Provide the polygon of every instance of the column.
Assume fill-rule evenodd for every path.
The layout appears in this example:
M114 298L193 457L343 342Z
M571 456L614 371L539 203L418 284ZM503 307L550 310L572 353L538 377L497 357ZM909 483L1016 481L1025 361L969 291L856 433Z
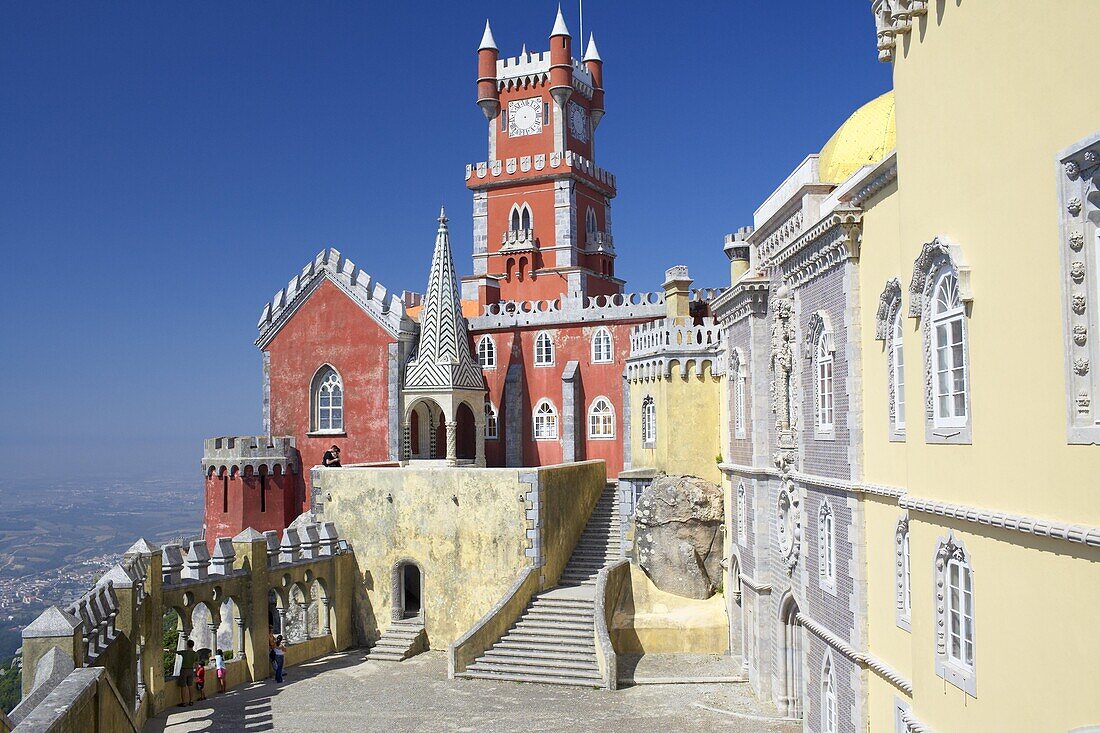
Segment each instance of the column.
M282 635L285 640L287 633L286 625L287 613L287 608L281 606L277 609L277 613L279 620L279 628L278 635Z
M237 639L235 645L235 651L239 656L241 660L245 660L246 656L245 647L245 622L243 616L236 619L237 633Z
M485 427L486 425L483 411L481 420L475 420L475 458L474 462L477 467L485 467L486 463L485 454Z
M326 596L320 600L319 612L322 616L318 619L320 636L328 636L330 633L330 621L331 601Z
M437 445L436 424L434 412L429 404L428 411L428 421L427 425L429 441L428 459L434 459L436 455Z
M453 466L457 464L457 422L450 420L445 423L446 439L446 462L448 466Z
M400 460L407 461L411 459L411 427L409 421L405 419L402 429L402 447Z

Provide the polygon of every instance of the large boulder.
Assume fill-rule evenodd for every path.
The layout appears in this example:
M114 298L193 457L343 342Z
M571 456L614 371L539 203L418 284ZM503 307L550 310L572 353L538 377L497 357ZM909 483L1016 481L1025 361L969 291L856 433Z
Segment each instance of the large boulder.
M641 495L636 508L634 550L635 560L660 590L689 598L706 599L713 595L720 583L723 540L720 529L724 518L722 489L711 482L692 476L659 476Z

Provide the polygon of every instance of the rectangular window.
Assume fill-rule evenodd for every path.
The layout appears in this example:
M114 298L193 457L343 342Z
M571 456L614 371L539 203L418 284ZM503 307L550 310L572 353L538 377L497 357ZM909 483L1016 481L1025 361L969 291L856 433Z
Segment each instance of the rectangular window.
M260 474L260 512L266 512L266 474Z
M503 132L507 130L507 108L502 106L500 113L500 131Z
M735 435L738 439L746 437L745 414L745 377L738 373L735 383Z
M223 477L223 514L228 512L228 484L229 478L227 472Z
M970 571L955 560L949 564L949 642L948 653L951 660L968 668L972 666L974 661L973 602Z

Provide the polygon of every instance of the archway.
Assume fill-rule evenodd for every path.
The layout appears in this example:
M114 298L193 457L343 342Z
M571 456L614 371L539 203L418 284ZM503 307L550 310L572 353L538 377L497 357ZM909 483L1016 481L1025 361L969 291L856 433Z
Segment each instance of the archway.
M423 617L423 573L418 563L411 560L402 560L395 565L393 573L392 586L393 609L392 616L394 620L398 620Z
M781 710L785 709L786 716L793 719L801 719L803 715L803 636L801 623L798 619L799 608L793 596L788 595L781 604L780 613L782 651L779 661L780 688L781 694L779 702Z
M404 428L407 444L407 459L412 460L437 459L444 458L446 454L446 421L442 408L432 399L424 397L416 399L406 410Z
M476 430L474 414L469 406L464 402L459 405L456 415L456 423L457 437L456 442L457 458L471 460L475 459L476 443Z

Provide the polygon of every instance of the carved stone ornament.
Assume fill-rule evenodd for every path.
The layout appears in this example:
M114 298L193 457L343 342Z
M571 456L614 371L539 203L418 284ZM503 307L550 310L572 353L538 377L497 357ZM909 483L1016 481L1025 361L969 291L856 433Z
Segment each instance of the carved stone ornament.
M904 611L905 605L905 594L906 590L904 568L905 563L904 548L905 540L909 530L909 520L907 516L899 519L895 533L895 570L896 592L896 607L899 612Z
M892 334L892 325L895 313L901 304L901 287L898 278L892 278L886 285L880 296L879 305L876 314L876 328L875 339L881 341L886 341Z
M939 271L947 263L954 269L958 283L960 299L965 303L972 302L973 296L970 278L971 270L963 255L961 247L941 237L937 237L929 242L925 243L920 254L915 261L909 291L909 318L920 318L928 301L932 298L933 275Z
M1070 275L1074 282L1079 283L1084 280L1086 272L1084 263L1080 261L1074 261L1070 267Z
M1080 251L1084 244L1084 234L1080 231L1074 231L1069 236L1069 241L1071 248L1075 251Z
M1086 295L1078 293L1072 296L1071 301L1071 307L1074 313L1079 315L1083 314L1086 308Z
M802 536L802 504L796 487L792 481L786 481L780 490L777 502L777 547L789 575L797 564L800 549Z
M1087 326L1078 324L1074 326L1072 330L1074 343L1079 346L1084 346L1087 341Z
M1067 202L1067 209L1071 215L1075 216L1079 214L1083 206L1082 200L1078 197L1074 197Z
M1088 359L1081 357L1074 359L1073 367L1074 372L1080 376L1084 376L1088 374L1090 366Z
M792 424L791 379L794 361L794 330L793 319L794 303L787 288L783 286L777 291L774 303L774 318L771 336L771 364L773 375L771 386L771 395L772 409L776 416L776 431L781 434L789 430Z
M946 654L947 623L946 612L946 567L948 562L953 559L962 562L966 562L966 554L964 549L955 543L953 536L949 536L946 540L942 541L937 550L935 562L935 597L937 626L936 630L937 648L937 654L941 656Z
M1077 162L1072 160L1064 162L1064 168L1067 176L1071 178L1076 178L1080 172L1080 168Z
M1084 152L1084 161L1090 165L1096 164L1100 159L1100 155L1098 155L1096 151L1092 150Z

